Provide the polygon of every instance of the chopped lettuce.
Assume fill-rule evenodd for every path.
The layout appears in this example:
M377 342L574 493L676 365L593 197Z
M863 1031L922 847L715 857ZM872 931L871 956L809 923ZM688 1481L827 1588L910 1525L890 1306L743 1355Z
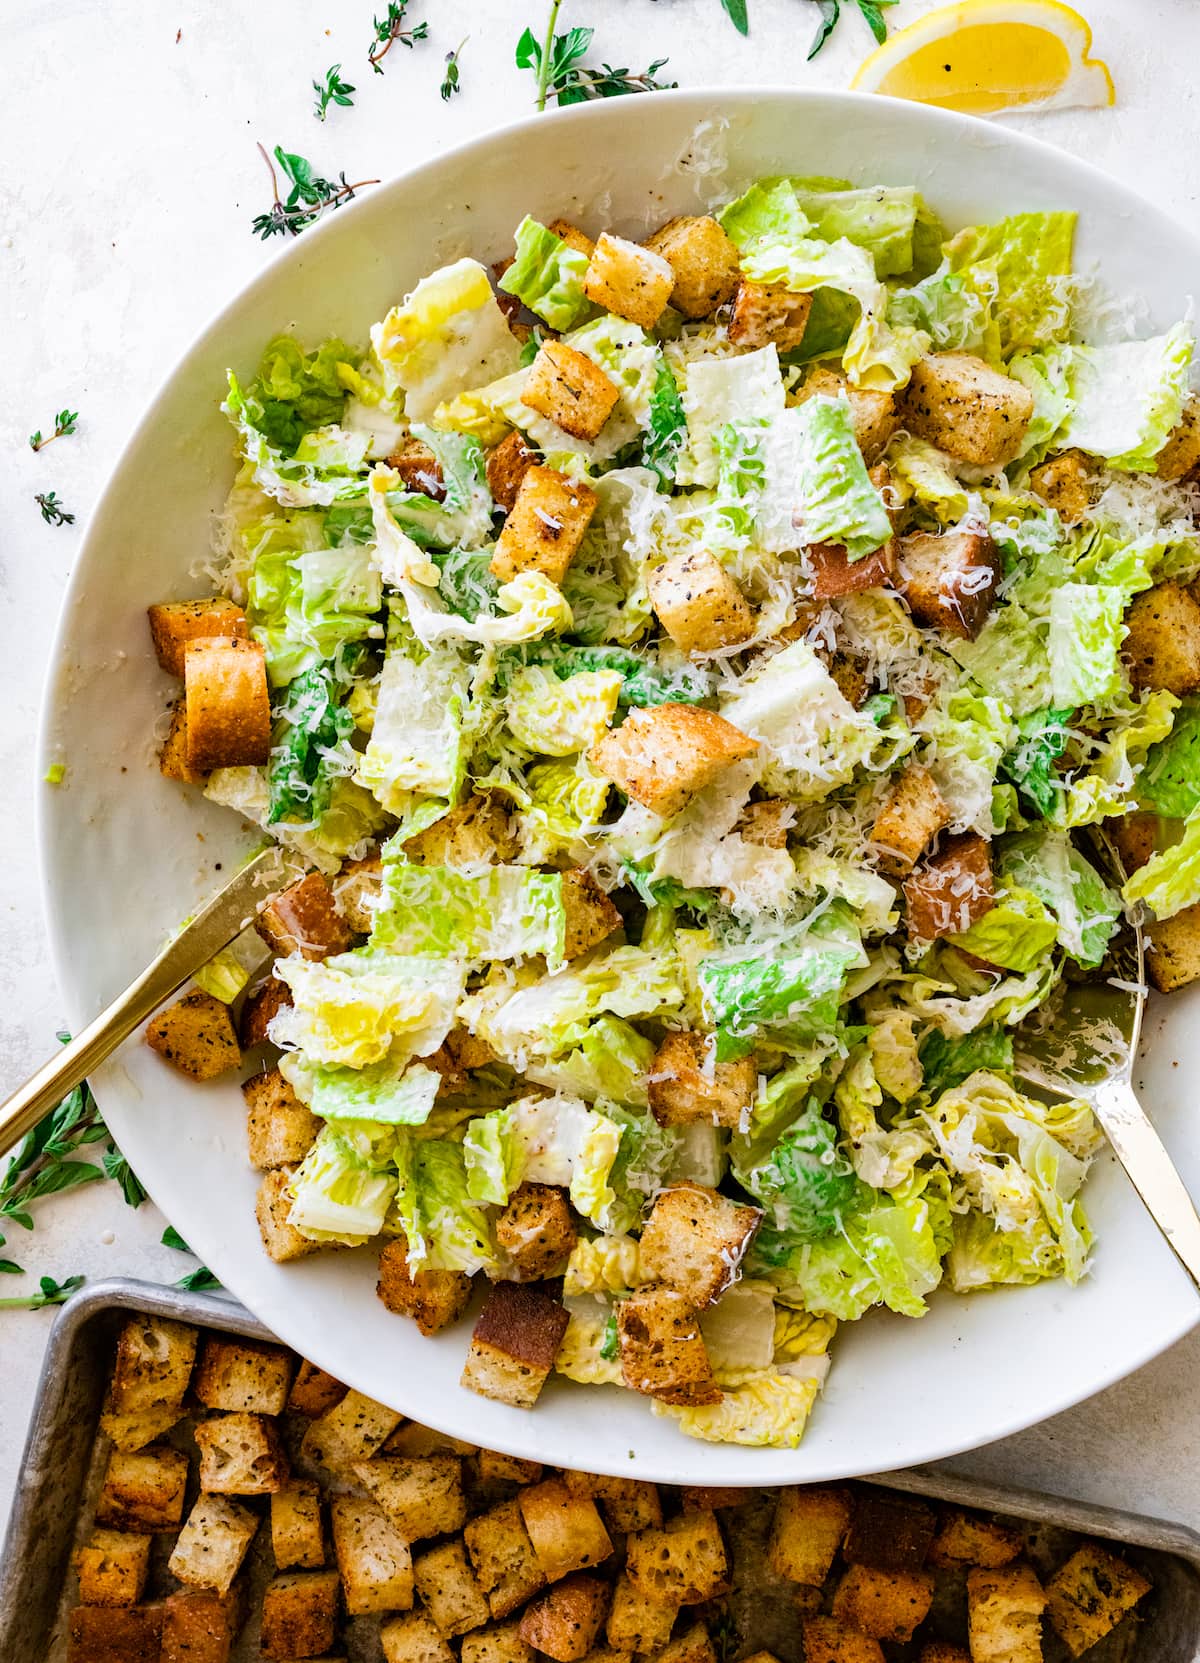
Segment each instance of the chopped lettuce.
M734 357L703 359L688 365L680 396L687 423L688 445L678 456L676 476L678 484L716 485L719 476L720 454L716 438L732 423L762 424L784 413L785 397L776 348L772 345Z
M374 918L370 942L372 949L398 954L456 954L477 963L544 956L550 965L562 964L566 927L561 874L538 872L522 866L491 865L479 870L412 864L402 859L388 859L384 865L383 887Z
M983 343L986 357L1008 357L1014 350L1034 348L1065 339L1071 319L1066 280L1071 271L1076 216L1073 212L1020 213L989 226L970 227L956 234L945 247L950 272L964 274L980 293L990 293L991 312Z
M465 722L470 697L471 667L455 646L436 644L427 650L400 628L392 632L384 660L371 738L359 763L357 777L391 813L402 813L413 793L453 800L463 786L469 744Z
M587 254L570 247L559 237L528 215L521 220L515 235L516 246L514 259L499 281L499 289L514 296L555 330L562 332L571 328L587 308L582 286L589 262Z
M1001 774L1017 786L1023 799L1044 818L1052 814L1065 788L1055 765L1066 751L1070 736L1068 724L1074 712L1070 708L1056 709L1051 707L1031 711L1021 716L1017 723L1019 737L1015 745L1001 760L999 768Z
M442 1077L434 1070L412 1062L403 1054L360 1068L312 1064L299 1052L285 1052L280 1060L279 1069L298 1097L315 1114L328 1121L367 1120L383 1125L422 1125L429 1119Z
M290 539L275 537L257 554L248 582L248 617L253 637L264 647L269 679L274 686L285 686L300 674L335 658L340 649L383 634L375 618L382 608L382 590L366 549L351 546L335 548L286 546Z
M1127 599L1121 589L1066 583L1054 591L1050 598L1048 650L1051 667L1051 688L1053 704L1072 709L1082 705L1103 706L1118 697L1127 684L1120 658L1120 648L1126 633L1124 615Z
M936 1028L931 1028L920 1043L919 1057L924 1076L924 1091L933 1099L961 1083L978 1070L1011 1071L1013 1064L1013 1040L1003 1027L991 1025L957 1037L951 1037Z
M463 258L422 278L404 302L371 328L371 342L387 390L402 392L406 412L411 419L427 420L444 399L452 398L461 388L478 386L517 369L520 349L492 292L486 269L474 259Z
M335 775L349 773L355 764L342 743L353 730L354 719L341 702L353 674L353 663L343 657L303 672L291 681L277 710L268 771L270 798L269 825L284 820L319 823L329 806Z
M654 472L664 490L669 490L675 482L678 455L687 439L688 430L686 414L674 373L664 355L660 351L656 361L654 385L650 394L646 429L642 442L642 461L644 466Z
M756 1243L756 1258L764 1264L777 1265L785 1261L796 1246L837 1233L860 1199L860 1183L849 1160L837 1148L837 1128L824 1116L816 1099L811 1099L765 1154L757 1154L761 1140L734 1139L731 1149L732 1176L764 1207L765 1218Z
M611 1181L623 1135L621 1124L611 1114L590 1108L580 1099L561 1094L550 1097L524 1097L467 1124L463 1144L467 1192L476 1202L503 1204L514 1189L524 1182L543 1183L568 1188L575 1209L601 1229L624 1228L614 1222L617 1195Z
M327 341L309 355L293 336L284 335L274 338L264 350L256 377L247 390L247 397L256 407L255 425L272 446L286 456L294 456L303 437L312 430L341 425L348 395L339 370L357 364L361 355L336 338Z
M1000 869L1007 879L1032 893L1055 915L1057 940L1070 956L1085 967L1095 968L1103 961L1110 941L1117 928L1121 914L1120 896L1107 884L1096 869L1074 845L1065 832L1048 827L1037 827L1005 842L999 856Z
M1138 782L1138 803L1167 818L1185 819L1200 802L1200 698L1193 695L1184 699L1175 713L1173 725L1167 736L1149 748Z
M365 1121L331 1122L322 1129L287 1186L292 1200L287 1222L309 1240L358 1246L381 1231L397 1188L397 1177L392 1162L395 1140L394 1128Z
M949 938L954 946L990 963L1023 975L1037 968L1057 939L1057 925L1049 910L1034 893L1011 883L997 895L994 905L968 929Z
M615 713L624 682L620 672L610 669L582 670L563 679L542 666L528 666L518 671L509 682L505 698L505 719L514 738L534 755L566 757L589 749L602 738Z
M1158 919L1167 919L1200 901L1200 810L1193 809L1187 817L1179 841L1154 855L1127 880L1122 889L1123 898L1128 902L1143 902Z
M827 542L845 547L851 561L867 556L887 542L893 530L881 493L871 481L854 433L853 419L847 399L815 396L786 411L767 425L763 437L765 475L762 502L755 510L768 524L758 532L764 547L771 549Z
M399 1179L394 1208L407 1243L409 1264L415 1269L451 1270L471 1274L496 1267L496 1255L488 1217L470 1197L464 1150L459 1143L444 1139L415 1139L408 1137L397 1144L396 1161Z
M295 956L277 960L276 973L291 989L293 1003L279 1010L271 1025L271 1037L278 1046L302 1050L307 1062L359 1068L400 1055L425 1056L436 1050L449 1032L464 982L464 965L459 959L435 957L402 958L385 952L362 949L314 962Z
M1071 363L1071 410L1058 438L1062 445L1076 447L1105 460L1110 468L1154 473L1156 456L1181 418L1187 394L1195 341L1189 324L1178 324L1164 335L1105 346L1073 348Z
M673 1419L685 1435L707 1442L740 1444L744 1446L794 1449L798 1447L820 1389L821 1378L815 1373L797 1374L774 1368L754 1373L725 1389L716 1403L682 1408L657 1399L651 1399L652 1413Z

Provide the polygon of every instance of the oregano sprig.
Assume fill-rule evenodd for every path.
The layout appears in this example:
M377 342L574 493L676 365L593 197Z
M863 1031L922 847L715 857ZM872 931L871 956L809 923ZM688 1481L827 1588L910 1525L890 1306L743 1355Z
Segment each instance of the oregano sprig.
M48 1276L40 1277L39 1292L33 1295L0 1299L0 1309L26 1309L31 1310L64 1303L84 1282L84 1275L74 1275L60 1283Z
M821 16L807 56L809 62L819 53L831 35L840 18L842 0L815 0ZM887 40L887 22L883 15L884 8L897 4L897 0L846 0L847 4L852 3L856 5L877 43L882 44Z
M554 33L562 0L552 0L545 36L540 42L528 26L523 32L516 46L516 65L532 70L535 76L535 103L538 110L544 110L548 99L553 98L560 107L597 99L669 88L678 83L661 81L656 77L668 59L653 61L644 72L635 75L626 67L614 67L604 62L598 69L583 62L594 38L594 29L586 26L575 26L560 34Z

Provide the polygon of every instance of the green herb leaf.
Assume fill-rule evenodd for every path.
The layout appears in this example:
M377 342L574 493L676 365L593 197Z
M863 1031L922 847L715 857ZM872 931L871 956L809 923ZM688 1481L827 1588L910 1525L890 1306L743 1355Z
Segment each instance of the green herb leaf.
M817 0L820 19L807 55L808 62L817 56L832 33L839 19L839 0Z
M616 1358L619 1352L619 1339L617 1321L615 1312L610 1312L605 1324L600 1350L600 1355L603 1360L610 1361Z
M606 63L597 68L582 63L591 45L595 32L591 27L577 26L560 35L553 35L553 29L561 0L552 0L546 40L540 44L529 27L523 31L516 48L516 66L534 70L537 88L536 105L543 110L548 98L553 98L560 107L597 99L675 87L676 82L661 82L656 76L669 60L656 60L642 73L634 74L626 67L614 67ZM744 10L744 0L721 0L724 4Z
M347 107L353 106L355 87L342 79L340 72L341 68L340 64L336 64L326 71L324 82L314 81L312 84L316 97L314 112L317 119L324 122L331 104Z
M5 1259L0 1259L0 1274L24 1274L23 1268L13 1261Z
M30 435L29 440L30 446L36 453L58 438L74 434L79 414L64 408L56 414L54 431L44 438L40 430Z
M411 49L417 41L428 39L428 23L421 22L408 29L403 26L408 0L389 0L386 16L382 19L373 18L374 35L371 47L368 52L368 60L375 74L383 75L382 60L397 42Z
M286 152L278 144L273 151L275 160L291 188L286 197L281 199L278 175L274 164L261 144L257 146L270 172L274 199L272 208L268 212L255 216L251 229L264 241L275 235L289 234L295 236L329 209L336 209L354 198L358 190L369 184L377 183L376 178L349 185L343 171L334 182L315 174L312 164L300 154Z
M457 48L446 54L446 68L440 91L441 99L447 102L457 93L461 92L459 58L468 37L464 37Z
M745 36L749 34L749 27L747 7L747 0L720 0L721 6L739 33Z
M161 1237L161 1243L175 1250L191 1254L191 1249L179 1233L173 1226L168 1224Z
M105 1174L120 1185L125 1202L131 1207L137 1208L146 1197L147 1192L129 1165L128 1161L114 1145L110 1145L109 1149L102 1157L102 1165Z
M36 493L34 500L38 503L44 522L53 525L67 525L75 523L75 515L65 510L55 491L44 493Z
M0 1308L30 1310L63 1303L84 1283L85 1278L81 1275L75 1275L60 1283L47 1276L40 1278L40 1292L26 1297L0 1299Z
M190 1291L199 1291L215 1289L222 1286L218 1278L206 1267L201 1266L195 1270L186 1274L177 1280L173 1285L181 1290Z
M882 44L887 40L887 24L882 14L883 8L898 3L898 0L857 0L858 7L864 19L867 23L877 43Z

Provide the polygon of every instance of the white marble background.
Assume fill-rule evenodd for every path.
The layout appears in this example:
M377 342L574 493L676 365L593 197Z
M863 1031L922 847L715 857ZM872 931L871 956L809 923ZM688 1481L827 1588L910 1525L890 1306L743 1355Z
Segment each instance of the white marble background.
M412 0L411 18L429 17L432 39L411 53L394 46L382 78L366 66L373 0L55 0L6 0L0 7L0 321L0 779L0 1089L12 1089L53 1047L61 1009L46 961L32 828L37 710L56 611L89 512L141 408L206 320L273 256L249 231L252 215L270 206L270 189L254 140L304 153L326 174L384 178L438 150L529 111L531 79L512 62L522 27L543 31L547 0ZM1195 1464L1200 1432L1200 1330L1132 1379L1048 1424L954 1462L955 1469L1200 1523ZM1200 57L1200 7L1192 0L1086 0L1097 47L1118 80L1118 108L1022 118L1029 128L1121 177L1199 231L1195 65ZM816 13L809 0L750 0L753 34L741 41L712 0L566 0L560 24L595 24L595 58L639 69L664 55L681 86L775 83L842 88L871 44L850 0L838 33L813 65L804 60ZM7 1249L31 1274L0 1279L0 1296L22 1292L37 1274L176 1278L192 1263L158 1244L164 1221L150 1202L132 1212L112 1184L40 1202L34 1235L11 1229ZM0 1520L7 1514L51 1313L0 1312ZM356 105L315 123L309 83L335 61L358 90ZM26 439L65 405L80 412L79 433L34 456ZM445 106L438 97L442 56L465 35L461 95ZM44 526L32 495L53 488L77 518L73 527ZM930 0L903 0L888 14L896 28L931 10Z

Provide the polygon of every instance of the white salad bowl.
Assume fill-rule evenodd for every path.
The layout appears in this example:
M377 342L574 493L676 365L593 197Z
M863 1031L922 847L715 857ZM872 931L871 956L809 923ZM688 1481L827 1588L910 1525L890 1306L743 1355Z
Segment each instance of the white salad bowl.
M223 311L176 369L133 436L93 517L64 608L46 694L42 758L67 762L66 783L42 789L40 839L53 960L71 1021L82 1025L121 987L255 841L238 817L159 776L153 726L174 692L154 659L144 612L149 602L203 592L202 567L232 474L232 432L219 411L227 366L248 377L267 339L285 329L313 344L334 333L355 341L432 267L470 252L487 261L505 255L523 213L640 235L673 214L699 211L765 173L845 176L858 183L915 184L953 228L1027 209L1079 210L1078 266L1098 269L1113 295L1142 297L1149 325L1165 326L1186 313L1200 266L1200 247L1160 213L1092 168L1004 128L885 98L765 90L667 93L584 106L536 118L458 148L374 191L306 233ZM746 1483L830 1479L940 1458L1013 1432L1085 1398L1133 1370L1189 1331L1200 1314L1195 1293L1110 1156L1098 1159L1086 1195L1099 1243L1088 1279L958 1297L938 1293L920 1322L877 1312L839 1332L829 1380L798 1450L699 1445L633 1393L553 1379L531 1414L480 1398L459 1386L469 1326L427 1340L376 1300L374 1254L365 1250L277 1266L264 1255L254 1217L256 1176L246 1163L243 1101L235 1083L191 1084L135 1039L94 1080L110 1128L150 1193L223 1284L297 1350L360 1390L440 1429L526 1458L672 1482ZM1195 991L1152 1010L1138 1080L1148 1107L1194 1188L1200 1184L1200 1118L1189 1112L1200 1058Z

